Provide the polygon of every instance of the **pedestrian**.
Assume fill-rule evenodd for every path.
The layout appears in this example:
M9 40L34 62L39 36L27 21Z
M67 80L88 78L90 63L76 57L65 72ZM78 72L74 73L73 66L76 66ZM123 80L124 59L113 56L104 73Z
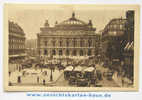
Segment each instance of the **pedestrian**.
M19 73L21 71L21 67L19 65Z
M15 65L18 71L18 65L16 63Z
M25 71L23 71L23 77L25 75Z
M39 83L39 77L37 77L37 83Z
M9 75L10 77L11 73L9 70Z
M9 86L12 86L12 84L13 83L9 82Z
M43 85L45 85L45 79L43 79Z
M21 78L22 77L18 76L18 83L21 83Z
M45 71L45 75L47 75L47 71Z
M122 77L122 88L124 85L124 79Z

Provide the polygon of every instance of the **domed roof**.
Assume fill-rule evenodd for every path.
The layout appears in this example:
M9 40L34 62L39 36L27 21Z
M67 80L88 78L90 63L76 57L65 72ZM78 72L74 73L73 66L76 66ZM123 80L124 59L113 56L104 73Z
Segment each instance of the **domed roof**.
M86 30L86 31L90 30L95 31L96 29L97 28L93 28L93 25L91 20L89 20L89 23L83 22L85 21L80 20L75 17L75 13L72 13L72 17L68 19L63 21L63 22L58 23L56 20L55 25L54 27L50 27L48 22L47 20L44 26L46 26L40 29L42 31L49 29L48 30L50 29L51 30L70 30L68 31L73 30Z
M77 26L75 25L84 26L88 25L88 24L76 18L75 17L75 13L72 13L72 17L58 24L59 25L64 25L62 26L67 25L67 26L70 25L74 25Z

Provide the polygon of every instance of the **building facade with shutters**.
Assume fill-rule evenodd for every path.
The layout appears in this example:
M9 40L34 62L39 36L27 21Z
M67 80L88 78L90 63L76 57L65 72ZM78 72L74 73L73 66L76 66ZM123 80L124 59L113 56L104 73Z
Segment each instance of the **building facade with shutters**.
M75 17L75 13L72 13L72 17L60 23L59 24L56 20L54 27L50 27L50 26L47 19L43 27L40 28L40 33L37 34L37 45L38 53L40 57L44 56L44 57L67 58L65 57L74 58L81 58L88 57L94 55L95 55L95 49L97 48L97 44L99 44L95 42L99 40L99 36L95 34L96 28L93 28L93 25L91 20L87 23L78 19Z
M25 50L25 40L26 40L24 31L23 30L18 24L11 21L9 21L9 47L8 45L9 49L9 63L14 62L12 61L16 62L20 62L20 60L24 59L25 55L26 57Z

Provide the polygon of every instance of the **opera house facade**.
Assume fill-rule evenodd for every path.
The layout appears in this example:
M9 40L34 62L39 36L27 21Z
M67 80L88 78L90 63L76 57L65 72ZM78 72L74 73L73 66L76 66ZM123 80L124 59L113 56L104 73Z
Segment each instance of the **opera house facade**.
M56 21L54 27L50 27L50 26L47 19L43 27L40 28L40 33L37 34L37 47L38 53L40 57L44 57L63 58L74 58L72 59L79 58L84 58L95 55L95 51L97 47L98 34L97 36L95 32L96 30L96 28L94 28L91 20L89 20L87 24L86 22L80 20L75 17L75 13L72 13L72 17L64 21L59 23Z

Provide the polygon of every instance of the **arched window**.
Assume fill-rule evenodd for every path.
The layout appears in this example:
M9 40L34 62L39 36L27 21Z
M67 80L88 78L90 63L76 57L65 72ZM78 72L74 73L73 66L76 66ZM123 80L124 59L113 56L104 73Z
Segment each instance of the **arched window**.
M88 56L91 56L91 52L92 52L89 48L88 50Z
M80 56L83 56L83 50L80 50Z
M69 56L69 50L67 48L66 52L66 56Z
M62 55L62 50L59 50L59 55Z
M69 40L66 41L66 45L68 48L69 44Z
M81 39L80 42L80 47L83 47L84 45L84 40Z
M39 51L39 56L40 54L40 49Z
M47 41L44 41L44 45L47 46Z
M76 50L73 50L73 56L74 56L78 55L76 54Z
M47 50L45 48L44 52L44 55L47 55Z
M53 48L55 46L56 42L57 41L53 40Z
M88 45L90 48L92 44L92 40L90 38L88 41Z
M54 50L52 50L52 55L56 55L56 51Z
M62 41L59 41L60 45L61 48L62 46Z
M75 38L73 41L73 46L76 47L77 42Z

